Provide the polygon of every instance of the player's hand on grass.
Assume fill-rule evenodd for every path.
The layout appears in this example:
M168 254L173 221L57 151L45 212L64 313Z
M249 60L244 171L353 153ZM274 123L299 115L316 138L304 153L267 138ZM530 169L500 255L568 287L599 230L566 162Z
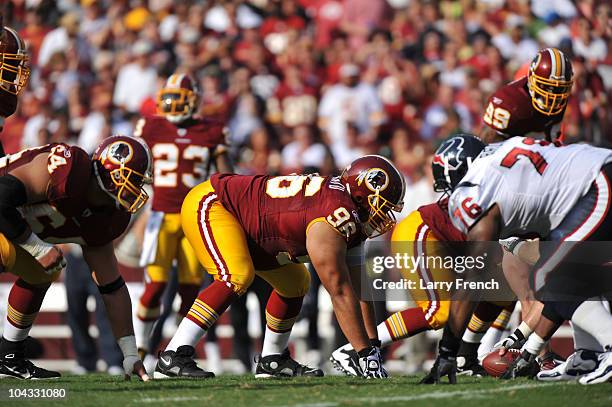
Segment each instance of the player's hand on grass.
M457 370L456 359L453 357L445 357L438 355L438 356L432 368L428 374L420 381L420 384L438 384L443 377L447 376L450 384L456 384L456 378Z
M500 378L505 380L514 379L518 377L526 377L533 378L539 372L540 368L535 356L526 350L522 352L521 356L516 359L506 370Z
M372 346L363 350L358 353L359 359L359 364L361 371L362 377L369 379L374 378L387 378L388 374L383 365L382 357L379 347Z
M123 366L125 373L125 380L130 380L132 375L135 375L143 381L149 381L150 379L144 367L143 363L138 356L126 356L123 361Z

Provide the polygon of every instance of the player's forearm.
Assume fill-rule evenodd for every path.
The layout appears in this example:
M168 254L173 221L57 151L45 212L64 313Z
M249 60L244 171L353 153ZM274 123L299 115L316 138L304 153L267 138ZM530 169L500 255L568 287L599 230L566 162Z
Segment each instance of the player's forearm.
M361 312L366 331L369 339L378 339L377 331L377 327L373 305L373 303L369 301L360 301Z
M369 346L369 340L361 314L360 306L354 293L347 292L336 295L332 295L332 303L337 320L344 334L355 350L359 351L364 349Z
M129 335L133 335L133 330L131 310L132 310L130 296L127 288L125 285L112 293L102 294L103 299L114 336L118 339Z
M527 303L527 311L523 317L523 321L533 330L537 325L540 319L544 305L544 304L536 300L532 300L534 301L529 301L521 302L521 306L524 307L523 303Z

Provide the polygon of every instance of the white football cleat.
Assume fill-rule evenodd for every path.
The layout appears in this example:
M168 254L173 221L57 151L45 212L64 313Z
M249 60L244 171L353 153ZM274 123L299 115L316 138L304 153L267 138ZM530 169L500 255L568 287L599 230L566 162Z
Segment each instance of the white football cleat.
M579 349L569 356L566 361L549 370L541 370L536 376L537 380L542 381L548 381L552 382L557 381L573 381L578 379L578 378L595 370L598 364L598 353L590 350Z
M599 365L593 372L583 375L579 380L580 384L587 385L602 383L609 381L612 377L612 351L609 347L606 352L602 353L598 356Z
M335 369L349 376L361 376L361 371L359 365L359 359L357 353L350 344L346 344L332 352L330 359L330 361Z

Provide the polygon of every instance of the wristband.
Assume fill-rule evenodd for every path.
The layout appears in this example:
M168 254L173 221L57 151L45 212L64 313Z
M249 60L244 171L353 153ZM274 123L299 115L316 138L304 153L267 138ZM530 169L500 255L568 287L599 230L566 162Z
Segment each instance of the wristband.
M29 237L23 242L18 245L25 250L35 258L39 259L38 258L43 255L50 251L54 246L41 240L35 233L31 233Z
M525 321L522 321L515 331L515 335L516 334L520 333L523 337L522 339L524 339L530 336L533 331Z
M135 335L129 335L119 338L117 341L118 345L120 348L125 359L126 357L133 356L138 356L137 348L136 344Z

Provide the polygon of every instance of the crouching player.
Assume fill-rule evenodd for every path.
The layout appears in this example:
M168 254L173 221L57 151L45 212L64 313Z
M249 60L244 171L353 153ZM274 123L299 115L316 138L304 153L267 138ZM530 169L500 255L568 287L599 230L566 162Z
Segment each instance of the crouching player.
M43 369L26 359L24 344L49 286L59 275L65 264L61 252L53 243L75 243L81 245L84 257L101 292L115 336L124 355L123 365L126 375L136 374L144 380L149 380L137 353L131 318L131 302L125 282L119 274L112 242L125 231L130 219L130 214L139 210L148 198L142 187L150 178L151 159L150 152L144 143L130 137L116 136L105 139L98 147L92 159L81 148L60 144L50 144L0 158L0 271L9 272L19 277L10 291L0 350L0 375L26 379L43 379L59 377L59 373Z
M181 220L185 234L195 251L201 264L216 280L201 292L164 352L160 354L154 377L210 377L214 375L200 369L193 360L195 344L233 301L245 292L257 274L274 288L266 306L266 328L262 353L256 369L256 377L305 376L321 376L323 371L302 365L292 359L287 348L290 334L310 282L309 274L302 262L312 262L325 288L330 294L335 314L344 333L359 356L360 376L377 378L386 376L378 347L370 341L377 341L375 323L368 303L359 301L352 283L359 280L359 275L352 277L347 264L347 250L360 247L365 238L390 231L395 222L393 212L401 210L405 187L404 178L391 162L379 156L364 156L351 163L339 177L294 175L280 177L215 174L207 181L194 188L186 197L181 210Z
M465 236L454 227L447 213L448 196L444 196L438 202L422 206L410 214L395 227L391 238L392 244L392 252L406 254L412 258L417 258L425 256L444 257L455 252L454 243L465 241ZM417 306L393 314L377 327L377 333L383 347L428 330L436 330L444 327L448 319L450 306L449 293L440 288L410 289L410 293ZM449 192L455 187L466 172L471 163L485 146L472 135L461 135L449 140L440 146L432 163L432 167L435 180L434 189L439 192ZM454 270L441 267L429 267L424 263L418 266L415 273L403 268L403 278L414 281L416 287L421 287L420 283L454 281L455 275ZM481 303L475 312L470 325L474 331L484 331L502 315L507 322L508 311L503 309L506 304ZM337 369L349 375L357 375L354 350L349 343L333 352L330 360ZM461 371L465 374L482 376L487 374L477 361L477 346L473 352L465 352Z

